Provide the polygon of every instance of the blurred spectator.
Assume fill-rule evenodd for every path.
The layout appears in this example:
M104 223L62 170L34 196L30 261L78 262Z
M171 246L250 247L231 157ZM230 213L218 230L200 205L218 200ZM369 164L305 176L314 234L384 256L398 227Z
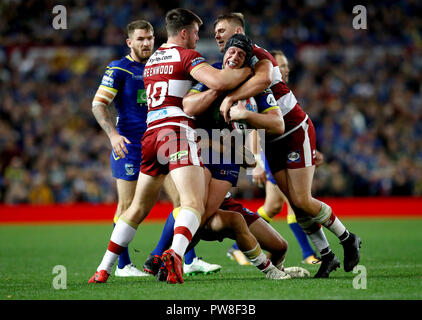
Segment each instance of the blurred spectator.
M199 45L208 57L219 57L213 38L213 21L219 14L230 11L244 12L247 22L247 32L257 43L269 50L280 49L286 53L291 66L289 85L316 127L318 148L324 153L326 163L317 169L313 187L315 195L334 196L353 196L422 195L422 2L415 0L383 1L367 5L368 30L352 29L352 2L331 0L271 1L180 0L171 4L191 9L199 14L205 23L201 28ZM68 30L53 30L52 24L54 2L46 0L32 1L2 1L0 10L0 203L30 203L112 202L116 201L115 183L109 172L109 145L91 113L91 101L106 65L128 51L122 44L125 37L124 27L130 20L141 18L151 21L155 28L157 45L165 41L166 37L163 18L170 5L145 0L105 1L78 0L64 1L68 16ZM234 194L239 197L254 197L264 195L243 175Z

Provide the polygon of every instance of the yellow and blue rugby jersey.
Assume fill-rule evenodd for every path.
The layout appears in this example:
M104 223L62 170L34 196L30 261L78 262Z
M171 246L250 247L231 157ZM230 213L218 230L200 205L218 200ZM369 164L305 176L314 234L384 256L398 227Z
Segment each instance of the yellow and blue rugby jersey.
M139 142L147 128L146 122L147 112L147 106L146 93L143 78L144 64L135 61L128 55L119 60L112 61L107 67L100 86L106 90L110 90L116 93L114 102L118 115L117 129L120 134L126 136L132 143Z

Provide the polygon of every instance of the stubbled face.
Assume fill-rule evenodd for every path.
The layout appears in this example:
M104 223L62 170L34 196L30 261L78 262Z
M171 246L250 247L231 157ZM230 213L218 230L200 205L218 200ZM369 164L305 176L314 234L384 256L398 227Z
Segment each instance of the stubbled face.
M281 72L283 81L287 83L289 79L289 73L290 71L287 58L285 56L281 55L277 55L276 54L275 59L279 67L280 71Z
M144 29L136 29L130 36L127 42L128 45L131 50L131 53L133 53L139 61L143 62L147 61L153 52L154 46L154 37L152 31L148 31Z
M238 69L239 68L244 64L246 56L246 54L244 50L237 47L230 47L226 52L223 58L223 62L224 68Z
M223 52L224 50L225 45L229 38L236 33L238 33L237 28L237 27L231 24L226 20L221 20L216 24L215 29L215 39L219 48L220 52Z
M195 22L192 26L191 28L186 29L187 33L187 48L190 49L195 49L198 41L199 39L199 28L198 23Z

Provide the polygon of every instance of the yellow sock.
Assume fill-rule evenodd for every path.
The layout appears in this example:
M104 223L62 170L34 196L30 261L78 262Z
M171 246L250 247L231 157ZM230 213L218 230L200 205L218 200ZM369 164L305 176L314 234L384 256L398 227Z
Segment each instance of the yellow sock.
M297 223L296 217L294 213L290 213L292 214L288 214L287 217L287 222L288 224Z
M272 218L269 217L265 211L263 206L261 206L257 211L257 212L263 219L269 223L272 221Z
M176 207L178 208L174 208L172 212L174 219L175 220L176 220L180 212L181 207Z

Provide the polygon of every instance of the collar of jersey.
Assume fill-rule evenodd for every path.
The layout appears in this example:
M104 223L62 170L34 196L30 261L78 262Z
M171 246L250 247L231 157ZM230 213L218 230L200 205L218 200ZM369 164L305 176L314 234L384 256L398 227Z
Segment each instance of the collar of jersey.
M167 48L176 47L180 47L179 45L170 43L165 43L160 47Z

